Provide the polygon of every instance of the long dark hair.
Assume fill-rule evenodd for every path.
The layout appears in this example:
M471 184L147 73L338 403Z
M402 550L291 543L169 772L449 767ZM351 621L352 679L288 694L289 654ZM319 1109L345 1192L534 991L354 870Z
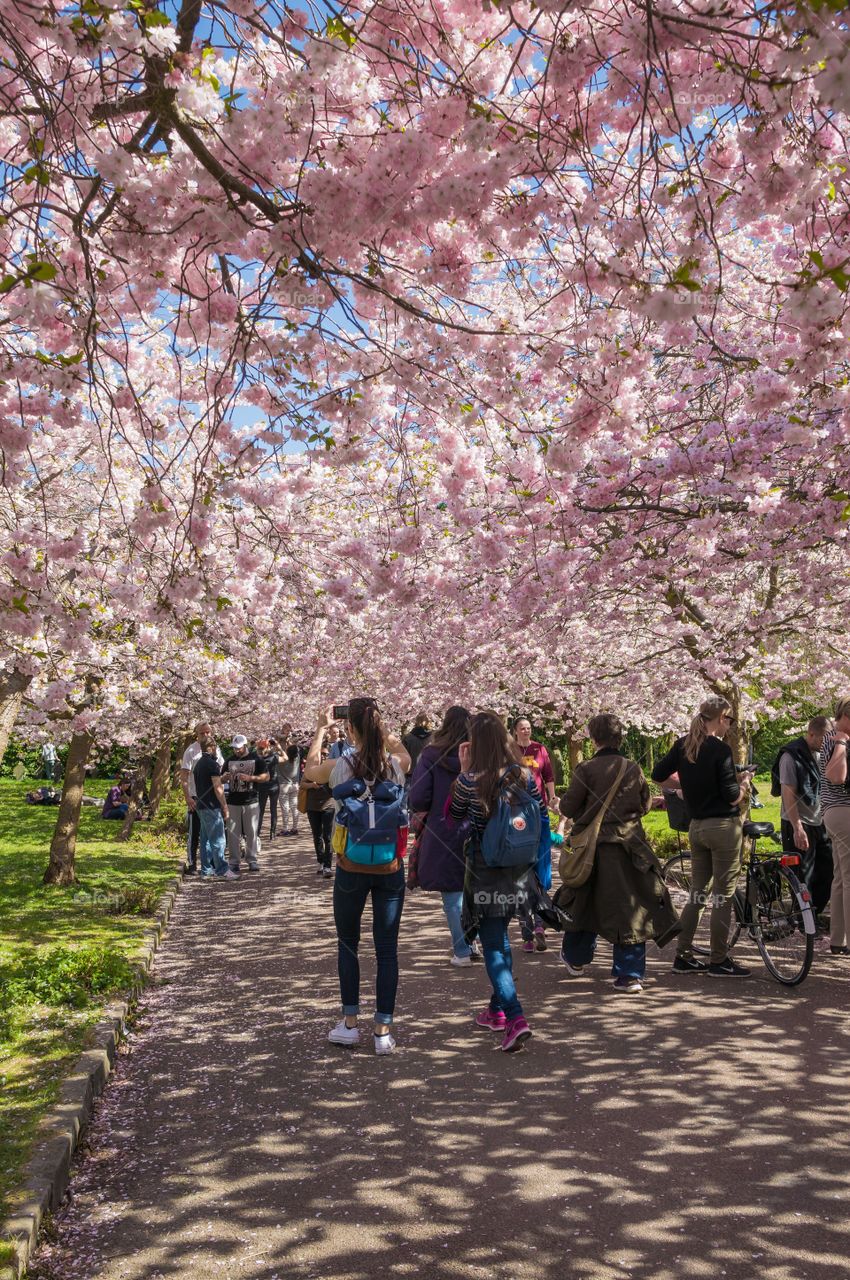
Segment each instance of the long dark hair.
M432 737L429 745L437 748L444 754L455 748L468 737L471 714L469 710L459 705L452 705L446 711L441 726Z
M475 775L478 797L488 815L494 810L501 787L509 781L518 783L522 775L521 764L521 752L516 742L511 739L501 718L493 712L485 711L472 716L470 723L470 757L469 772ZM512 774L502 784L501 775L506 768L512 768Z
M348 721L357 734L360 744L357 751L349 760L353 772L356 777L377 780L386 780L391 772L389 760L384 743L384 727L375 699L362 697L349 700Z

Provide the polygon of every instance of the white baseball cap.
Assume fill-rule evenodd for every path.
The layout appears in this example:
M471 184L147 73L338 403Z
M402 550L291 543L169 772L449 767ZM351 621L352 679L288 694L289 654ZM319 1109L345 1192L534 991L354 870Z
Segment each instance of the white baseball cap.
M238 734L233 737L231 745L235 749L240 749L248 746L248 740L244 735Z

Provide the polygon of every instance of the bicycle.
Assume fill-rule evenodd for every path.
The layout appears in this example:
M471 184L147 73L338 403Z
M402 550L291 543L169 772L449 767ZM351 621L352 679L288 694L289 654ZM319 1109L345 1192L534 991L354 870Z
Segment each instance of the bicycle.
M733 913L728 945L731 951L743 933L753 940L769 973L783 986L796 986L803 982L811 967L816 929L815 917L809 893L790 868L800 864L799 854L764 855L757 852L757 840L769 838L779 843L774 826L768 822L744 822L743 838L750 841L749 851L744 853L741 871L743 878L733 893ZM665 882L677 911L681 911L691 896L690 855L683 852L669 858L662 867ZM693 952L704 955L710 951L705 942L707 914L704 912L693 945Z

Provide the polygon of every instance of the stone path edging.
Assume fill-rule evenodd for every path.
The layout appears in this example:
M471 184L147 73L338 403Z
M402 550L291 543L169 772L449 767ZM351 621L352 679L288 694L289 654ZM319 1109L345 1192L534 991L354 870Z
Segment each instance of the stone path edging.
M15 1261L0 1264L0 1280L20 1280L32 1255L45 1213L55 1211L62 1202L69 1182L72 1159L96 1100L103 1091L109 1078L128 1014L148 980L154 957L182 885L182 874L178 874L160 899L154 915L154 924L146 930L139 948L130 958L137 973L127 999L112 1002L105 1007L103 1016L94 1028L92 1045L80 1055L69 1074L63 1081L57 1102L42 1122L26 1171L24 1197L10 1217L0 1225L0 1242L11 1242L17 1253Z

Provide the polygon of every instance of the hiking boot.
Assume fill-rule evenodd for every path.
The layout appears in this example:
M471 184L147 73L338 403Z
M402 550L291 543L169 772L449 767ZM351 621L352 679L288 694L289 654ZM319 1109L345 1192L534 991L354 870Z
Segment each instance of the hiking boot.
M534 931L534 947L537 952L545 952L547 949L547 944L545 936L545 931L543 927L536 927Z
M197 865L194 863L187 863L183 865L182 871L184 876L191 876L197 874Z
M501 1051L508 1052L514 1052L521 1049L527 1040L531 1038L532 1033L524 1016L520 1015L506 1023L505 1035L500 1046Z
M672 968L672 972L682 974L703 973L707 971L707 965L692 955L677 955L674 960Z
M613 987L616 994L636 995L641 993L643 989L641 980L635 977L619 976L614 980Z
M217 877L218 879L232 881L241 879L238 872L234 872L232 868L228 868L224 874Z
M359 1027L348 1028L344 1018L328 1033L328 1038L329 1042L347 1047L352 1047L358 1044L360 1039Z
M504 1032L506 1025L506 1016L502 1010L494 1012L488 1007L482 1011L477 1015L475 1020L477 1025L495 1032Z
M708 976L719 977L745 978L749 976L751 971L745 967L740 965L733 961L731 957L727 957L723 962L709 964L707 971Z

